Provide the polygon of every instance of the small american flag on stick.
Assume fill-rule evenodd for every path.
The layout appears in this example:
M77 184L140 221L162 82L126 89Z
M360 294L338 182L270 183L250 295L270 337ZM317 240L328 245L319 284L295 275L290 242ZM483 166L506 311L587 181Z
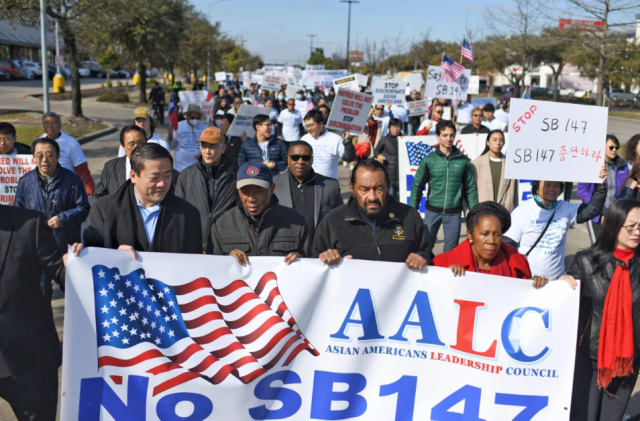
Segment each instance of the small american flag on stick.
M463 39L461 50L461 56L473 62L474 58L473 57L473 51L471 46L466 39Z
M450 75L454 82L464 73L465 67L446 54L443 54L441 65L445 72Z

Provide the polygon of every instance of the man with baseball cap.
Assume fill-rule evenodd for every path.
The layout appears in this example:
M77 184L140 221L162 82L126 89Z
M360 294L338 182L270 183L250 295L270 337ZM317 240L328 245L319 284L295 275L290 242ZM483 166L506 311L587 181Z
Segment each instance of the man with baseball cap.
M174 167L176 171L180 172L197 162L197 156L200 152L200 146L198 140L201 134L208 126L200 120L203 114L201 108L198 104L192 103L187 107L186 119L178 123L178 127L173 136L171 144L175 149L175 160Z
M141 128L145 131L147 143L157 143L164 147L170 151L170 146L168 142L155 133L155 125L150 116L150 110L146 107L139 107L134 110L132 125L135 125ZM121 145L118 153L118 157L124 157L126 154L122 145Z
M214 255L231 255L244 267L249 261L248 256L285 256L285 263L289 264L298 258L310 256L310 244L305 218L295 210L279 205L277 197L273 194L275 187L271 171L265 164L258 162L246 162L239 168L236 182L239 198L235 207L229 210L216 220L211 229L211 238Z
M176 195L190 203L199 210L202 228L202 238L203 250L207 250L212 224L226 211L234 207L238 197L237 189L235 184L236 178L236 170L224 154L226 145L220 129L213 127L208 127L201 134L198 141L200 148L201 155L196 163L188 167L181 173L176 186Z

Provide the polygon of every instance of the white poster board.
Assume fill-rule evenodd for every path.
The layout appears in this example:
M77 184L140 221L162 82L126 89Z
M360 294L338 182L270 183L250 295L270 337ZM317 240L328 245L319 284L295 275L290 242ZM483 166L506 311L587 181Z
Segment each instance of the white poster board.
M280 75L263 75L262 89L277 91L281 88L282 80L282 76Z
M401 79L379 79L374 81L373 89L374 105L385 105L390 102L393 105L403 106L406 104L405 87Z
M479 94L480 78L480 76L476 75L471 75L469 85L467 93L470 94Z
M13 156L0 154L0 205L13 205L18 183L21 177L36 167L36 162L32 155L17 155Z
M465 69L463 73L455 82L449 74L445 72L443 68L439 66L429 66L427 81L425 91L423 96L426 98L442 98L458 100L465 100L468 93L468 87L471 75L471 69Z
M133 420L217 420L250 421L262 419L303 420L538 420L569 421L572 391L580 294L561 280L534 290L531 281L469 272L464 276L454 277L450 269L431 266L420 271L408 269L404 264L348 259L329 269L316 259L300 259L288 266L281 257L251 257L250 269L225 256L153 253L143 252L137 261L124 252L90 247L68 261L61 396L61 421ZM403 241L406 234L398 224L395 241Z
M205 124L210 122L212 118L213 106L213 102L209 101L204 101L201 106L203 113L202 120Z
M215 80L219 82L222 81L226 81L227 76L226 72L222 71L218 72L215 72L214 77L215 75Z
M424 83L423 72L412 72L402 77L403 82L405 82L410 91L415 90L419 93Z
M325 65L312 65L306 64L305 69L306 70L317 71L321 70L325 70Z
M358 81L358 85L361 87L366 87L368 84L368 76L366 75L360 74L356 74L356 77Z
M183 112L186 112L187 108L188 108L189 104L193 103L197 104L202 107L202 105L205 100L207 95L207 91L200 90L198 91L181 91L178 93Z
M608 117L608 108L583 105L519 99L515 98L511 100L509 125L510 153L506 158L505 178L518 179L550 180L569 182L599 183L598 171L604 162Z
M333 80L342 77L347 76L348 72L347 70L306 70L302 72L301 84L306 88L311 88L327 86L332 86Z
M333 80L333 85L336 92L340 89L348 89L354 91L359 91L359 84L357 79L357 75L351 75L344 77Z
M363 132L368 118L368 114L372 104L373 99L372 95L370 95L345 89L341 89L336 95L326 126L327 129L341 132L347 129L353 136Z
M290 99L295 99L296 95L299 90L303 90L304 91L303 87L299 85L287 85L287 86L285 90L285 97L287 100Z
M242 104L235 117L227 133L227 136L242 136L243 132L246 132L248 138L254 137L256 133L252 125L253 118L257 115L266 115L268 116L271 109L264 107L252 105Z
M423 115L427 113L429 109L429 104L426 100L422 99L420 100L412 101L408 101L407 104L409 108L408 113L409 116L419 115Z

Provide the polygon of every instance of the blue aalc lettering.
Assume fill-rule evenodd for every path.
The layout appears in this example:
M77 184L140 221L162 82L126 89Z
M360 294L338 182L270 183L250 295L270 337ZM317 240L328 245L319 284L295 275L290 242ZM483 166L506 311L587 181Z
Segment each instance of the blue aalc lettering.
M538 354L534 356L529 356L524 353L521 346L521 322L523 317L527 312L532 311L539 314L543 322L546 329L550 331L550 315L548 309L542 309L535 307L522 307L511 312L506 318L503 324L501 333L502 343L505 350L514 360L525 363L529 363L537 361L545 357L550 350L547 346Z
M363 336L358 338L359 341L378 340L384 340L384 337L380 335L378 327L377 319L372 297L369 289L359 289L353 302L338 332L334 333L329 337L336 339L351 341L350 337L346 335L346 330L354 326L361 326L364 332ZM359 319L355 319L356 309L359 314Z
M428 294L424 291L418 291L397 333L388 339L401 342L409 342L405 336L409 328L419 328L423 338L415 342L419 344L427 344L443 346L445 345L439 338ZM411 321L416 319L417 317L418 321Z
M111 388L103 378L89 378L81 380L81 384L79 410L79 419L85 421L101 421L100 408L104 407L113 418L117 420L122 419L138 419L142 420L146 419L146 408L148 380L147 377L128 375L127 394L127 404L125 404Z
M210 399L203 395L199 394L183 392L167 395L160 399L156 407L156 414L161 421L203 421L209 417L213 411L213 404ZM176 406L182 402L190 402L193 406L193 410L191 414L185 417L181 416L176 413Z
M311 407L311 419L328 420L339 420L358 417L364 414L367 408L367 403L365 398L358 394L366 388L366 379L362 374L356 373L338 373L315 370ZM333 401L346 401L348 404L347 408L340 410L332 410L331 405ZM346 383L348 386L347 390L340 392L333 391L334 387L334 383Z
M292 371L280 371L265 377L257 384L254 390L254 394L258 399L265 400L276 400L281 402L282 406L276 410L269 410L265 404L258 407L250 408L249 413L252 418L256 420L267 420L284 419L294 415L300 409L302 402L300 395L293 390L281 387L272 387L271 384L276 381L282 381L283 385L301 383L301 379L298 374Z

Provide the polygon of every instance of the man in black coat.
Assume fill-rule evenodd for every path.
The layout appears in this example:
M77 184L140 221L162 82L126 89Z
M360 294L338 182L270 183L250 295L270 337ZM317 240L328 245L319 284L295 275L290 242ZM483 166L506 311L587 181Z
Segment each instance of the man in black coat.
M281 175L276 182L275 194L278 198L280 205L292 208L302 214L305 218L309 232L310 243L312 243L316 228L327 213L343 204L338 180L316 173L313 169L313 147L305 141L295 141L290 143L288 159L288 170Z
M116 192L129 178L131 169L130 158L134 149L138 146L146 143L146 134L143 129L135 125L129 125L122 128L120 132L120 142L125 152L125 156L113 159L106 162L103 168L100 180L96 188L94 195L95 198L100 198Z
M170 191L172 178L173 159L169 151L160 145L151 142L137 147L131 155L131 178L114 193L95 201L88 216L88 224L84 232L85 247L101 247L128 251L136 258L136 251L143 251L177 253L202 253L202 237L199 211L186 201L177 197Z
M482 124L483 116L483 111L477 106L472 112L472 123L468 124L461 129L460 134L488 134L491 130L486 126Z
M389 196L389 175L385 166L376 160L368 159L357 163L352 173L350 185L352 196L346 204L330 212L317 228L313 246L313 255L328 265L337 265L343 257L356 259L395 262L403 262L411 269L423 269L428 263L432 264L433 255L427 249L428 241L426 228L419 213L409 206L401 203Z
M374 152L374 157L385 165L389 173L391 182L389 191L389 195L393 197L395 200L399 200L399 190L398 145L398 137L401 133L402 127L402 122L396 118L392 118L389 122L389 134L381 139L376 146Z
M197 163L183 170L178 179L176 190L176 196L185 200L194 206L199 210L202 228L202 248L210 253L211 249L209 241L211 226L224 212L235 206L238 197L236 185L236 169L231 165L223 154L225 150L225 144L221 131L214 127L209 127L202 132L199 139L201 155Z
M8 401L19 420L56 420L58 385L57 370L61 363L61 349L52 314L43 296L40 284L41 275L43 271L63 287L65 278L62 254L44 215L35 211L0 205L0 397ZM74 254L78 254L82 248L80 244L73 244Z

